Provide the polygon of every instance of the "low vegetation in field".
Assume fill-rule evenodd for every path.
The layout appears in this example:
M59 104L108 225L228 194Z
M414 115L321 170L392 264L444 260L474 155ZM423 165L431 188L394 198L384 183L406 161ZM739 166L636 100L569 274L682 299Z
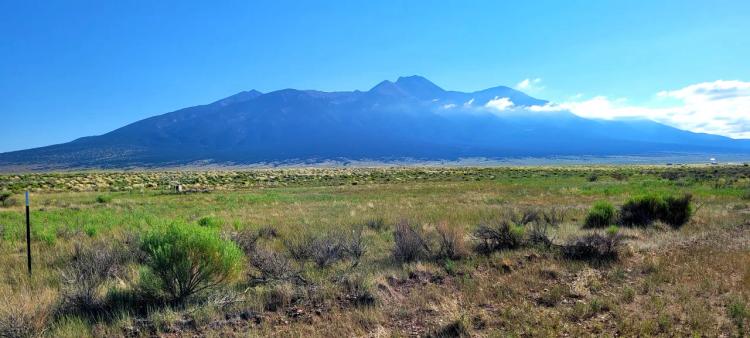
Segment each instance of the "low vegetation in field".
M750 169L743 166L679 167L634 167L300 169L202 172L110 172L0 175L0 255L4 269L0 274L0 336L20 337L143 336L556 336L741 336L750 334L750 207ZM32 249L35 271L30 277L25 270L25 224L19 198L26 189L32 191Z

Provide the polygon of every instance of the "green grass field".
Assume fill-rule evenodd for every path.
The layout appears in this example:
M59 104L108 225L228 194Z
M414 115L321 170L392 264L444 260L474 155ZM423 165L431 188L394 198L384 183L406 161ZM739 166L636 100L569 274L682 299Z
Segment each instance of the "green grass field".
M96 336L488 336L740 336L750 334L750 168L743 166L635 167L602 167L299 169L198 172L101 172L1 175L0 192L8 191L0 206L0 298L6 304L0 310L0 335L67 337ZM253 237L255 251L246 252L238 275L179 302L165 301L145 291L145 259L140 242L150 230L175 223L208 228L227 243ZM582 228L588 211L597 201L606 201L618 208L630 198L645 195L692 195L692 218L679 229L658 222L646 227L625 227L613 230ZM551 246L525 245L484 253L474 250L479 243L475 231L481 225L500 224L527 210L559 213L563 218L548 229ZM89 252L116 250L126 257L89 287L92 308L70 305L72 285L71 268ZM360 234L364 253L356 259L351 255L322 264L298 258L289 250L311 238L333 238L350 241ZM582 235L615 231L622 240L615 259L573 259L562 254L564 247ZM429 254L407 263L393 256L397 224L408 224L428 242ZM22 191L31 190L33 276L26 275L25 230ZM456 255L436 254L446 232ZM257 266L272 263L276 278L269 278ZM520 230L527 236L534 225L523 223ZM258 264L256 254L274 258ZM182 184L184 193L174 193L174 184Z

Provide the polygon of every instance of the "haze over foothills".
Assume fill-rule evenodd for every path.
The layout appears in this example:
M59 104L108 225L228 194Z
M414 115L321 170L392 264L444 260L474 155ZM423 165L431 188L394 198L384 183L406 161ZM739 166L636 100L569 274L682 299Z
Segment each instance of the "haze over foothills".
M102 135L142 119L191 106L203 105L243 91L268 93L287 88L333 92L359 90L367 93L378 82L418 74L448 90L471 93L503 85L543 101L531 104L494 94L473 105L495 115L523 112L527 116L559 116L533 114L560 112L591 120L648 120L690 132L715 134L737 139L750 137L750 69L745 65L750 56L750 24L746 18L750 5L743 1L726 1L720 6L701 1L627 2L537 2L529 4L486 1L437 3L424 1L352 3L344 1L306 3L282 2L203 4L197 2L149 3L86 3L82 2L0 3L0 111L3 115L1 153L68 142L85 136ZM430 105L429 112L472 106L468 95L465 102L454 99ZM584 128L575 133L598 133ZM188 156L191 160L206 159L200 156Z

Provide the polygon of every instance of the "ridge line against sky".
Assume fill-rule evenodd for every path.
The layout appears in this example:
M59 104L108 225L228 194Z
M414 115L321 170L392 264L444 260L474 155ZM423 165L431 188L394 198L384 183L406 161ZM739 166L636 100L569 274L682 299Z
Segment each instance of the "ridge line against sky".
M186 107L203 104L252 88L265 92L285 88L330 90L366 90L379 81L417 73L450 90L471 91L502 85L513 85L530 95L553 102L546 110L568 109L579 115L606 118L640 116L695 131L713 132L736 137L749 137L747 84L750 79L749 1L563 1L503 2L479 0L470 2L398 1L359 2L343 1L304 2L274 1L205 3L196 1L83 2L84 1L0 2L0 116L1 152L66 142L79 137L105 133L134 121ZM713 89L737 92L735 97L710 96L702 92ZM496 101L497 106L506 109L509 102Z

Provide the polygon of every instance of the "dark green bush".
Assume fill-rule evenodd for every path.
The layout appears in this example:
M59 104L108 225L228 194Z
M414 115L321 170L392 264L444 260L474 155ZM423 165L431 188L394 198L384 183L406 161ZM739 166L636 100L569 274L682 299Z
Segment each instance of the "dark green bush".
M236 244L228 240L223 240L215 229L187 224L179 223L172 223L165 226L159 226L147 232L142 241L141 248L146 254L145 264L148 268L144 273L151 274L156 278L145 276L145 280L150 281L173 302L181 303L191 296L204 290L211 289L231 281L240 274L242 268L243 254Z
M629 199L620 209L620 224L627 226L647 226L658 220L660 215L665 208L665 202L661 197L653 195L648 195Z
M601 201L594 204L594 205L585 218L584 227L589 228L599 228L608 226L612 224L615 220L615 208L609 202Z
M112 201L112 197L108 195L98 195L96 198L96 202L101 204L105 204L110 202Z
M679 228L688 222L692 214L692 208L691 206L692 194L686 194L680 197L668 196L664 198L665 208L660 216L660 220L673 227L674 228Z
M620 224L627 226L647 226L653 223L654 221L659 220L675 228L678 228L687 223L692 215L692 195L685 194L679 197L669 196L664 197L653 195L649 195L630 199L620 208Z

